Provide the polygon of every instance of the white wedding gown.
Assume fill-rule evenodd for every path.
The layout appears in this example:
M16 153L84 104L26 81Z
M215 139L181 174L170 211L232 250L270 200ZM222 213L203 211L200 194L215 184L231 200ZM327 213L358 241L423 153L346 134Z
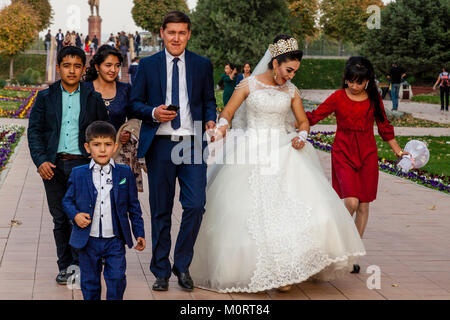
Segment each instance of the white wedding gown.
M249 77L247 83L251 92L246 100L247 126L245 133L232 133L226 136L225 147L215 150L215 162L208 169L208 180L206 209L194 249L194 257L189 271L197 287L220 292L257 292L301 282L313 278L327 281L350 272L358 256L365 255L365 250L352 218L325 176L315 150L309 143L301 150L294 149L290 142L297 133L287 133L286 121L296 89L291 82L275 87L265 85L253 77Z

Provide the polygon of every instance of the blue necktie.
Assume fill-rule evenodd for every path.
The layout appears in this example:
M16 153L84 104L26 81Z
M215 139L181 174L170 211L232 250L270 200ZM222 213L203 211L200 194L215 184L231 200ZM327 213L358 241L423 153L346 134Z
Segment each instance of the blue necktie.
M178 106L179 106L179 70L177 64L177 63L180 59L176 57L176 58L173 59L173 63L172 82L172 95L171 104ZM180 121L180 114L178 113L176 118L175 119L171 121L171 125L174 130L175 130L179 129L181 124Z

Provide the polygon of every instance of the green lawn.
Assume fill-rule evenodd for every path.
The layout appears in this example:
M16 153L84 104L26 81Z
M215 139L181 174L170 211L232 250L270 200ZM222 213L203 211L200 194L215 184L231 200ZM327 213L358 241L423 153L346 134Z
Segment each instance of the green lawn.
M427 143L430 154L430 159L426 166L420 168L434 174L448 176L450 176L450 136L437 137L425 136L420 137L404 136L397 136L396 139L400 146L403 148L409 140L419 140ZM380 137L376 136L378 151L378 156L390 160L396 160L397 158L392 151L388 144L388 143L382 141Z
M431 95L416 95L418 96L413 96L411 99L411 101L417 102L421 102L433 104L441 104L440 97L441 96Z
M405 114L402 118L394 119L390 120L390 123L395 127L425 127L450 128L450 124L446 123L440 123L422 119L416 118L409 114ZM319 124L328 125L336 125L336 118L333 113L326 118L320 121Z
M215 96L218 110L222 110L224 106L223 103L223 90L215 90Z
M30 94L30 92L28 91L18 91L12 90L0 89L0 96L15 97L24 98L28 98Z

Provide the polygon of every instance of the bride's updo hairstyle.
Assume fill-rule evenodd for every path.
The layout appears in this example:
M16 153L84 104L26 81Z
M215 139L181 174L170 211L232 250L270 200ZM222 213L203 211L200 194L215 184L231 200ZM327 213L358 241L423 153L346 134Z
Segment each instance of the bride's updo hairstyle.
M275 58L271 51L272 57L272 58L268 65L269 69L273 70L273 62L275 59L277 60L279 65L283 63L288 61L292 61L296 60L300 62L302 60L303 54L302 50L290 50L288 47L287 49L291 51L284 53L275 56ZM296 39L289 35L278 35L274 40L272 45L270 46L275 48L280 46L280 43L278 43L280 40L284 40L288 42L293 42L297 45Z

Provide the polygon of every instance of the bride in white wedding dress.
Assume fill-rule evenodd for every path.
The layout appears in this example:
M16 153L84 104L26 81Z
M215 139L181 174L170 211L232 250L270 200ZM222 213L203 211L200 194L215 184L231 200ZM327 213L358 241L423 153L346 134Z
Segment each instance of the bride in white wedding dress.
M310 128L297 88L290 82L299 68L302 55L294 38L283 35L277 37L251 77L241 82L221 115L218 127L219 134L215 137L216 145L225 140L223 148L216 149L215 162L208 168L208 180L206 209L195 246L190 273L197 287L220 292L256 292L277 288L288 291L290 285L302 282L311 278L327 281L351 271L358 256L365 255L365 250L352 218L326 178L315 150L306 140ZM299 134L289 126L289 121L298 121ZM234 115L233 129L227 134L227 130ZM225 139L219 141L219 135L227 135Z

